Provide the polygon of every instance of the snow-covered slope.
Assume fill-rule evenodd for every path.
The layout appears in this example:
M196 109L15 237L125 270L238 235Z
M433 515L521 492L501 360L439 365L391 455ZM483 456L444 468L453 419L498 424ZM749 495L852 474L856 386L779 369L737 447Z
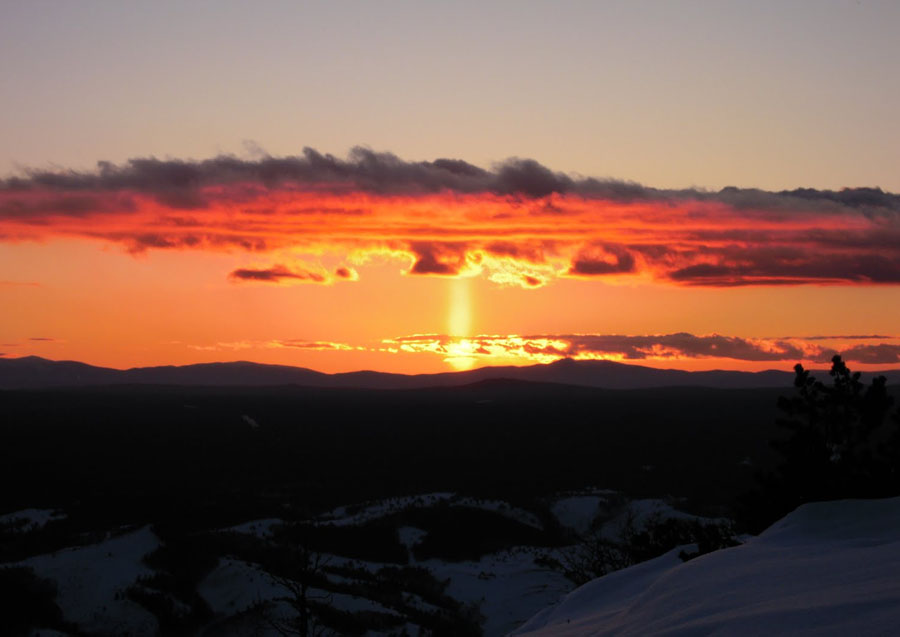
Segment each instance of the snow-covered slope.
M478 603L485 618L483 629L485 637L503 635L518 626L538 608L555 601L572 588L572 584L559 573L538 566L534 561L535 554L525 546L485 556L478 561L450 562L431 560L420 564L428 567L438 579L450 579L447 592L457 600Z
M900 498L880 500L851 500L803 505L759 536L738 547L719 551L682 564L677 549L654 560L599 578L572 592L559 603L539 613L512 634L519 635L865 635L895 635L900 625Z
M157 622L154 616L121 593L141 576L152 574L152 570L142 562L142 557L159 546L159 540L147 526L132 532L116 536L96 544L63 550L50 554L37 556L21 562L21 566L30 566L38 576L56 581L58 587L57 602L67 620L75 623L90 634L107 635L153 635L157 630Z

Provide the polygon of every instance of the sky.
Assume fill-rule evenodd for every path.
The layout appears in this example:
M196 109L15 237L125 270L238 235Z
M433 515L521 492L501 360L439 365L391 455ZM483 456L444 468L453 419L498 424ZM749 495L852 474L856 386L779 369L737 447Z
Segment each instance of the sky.
M788 369L797 362L822 367L838 352L856 369L900 367L900 142L899 5L894 2L327 2L3 2L0 41L0 350L7 357L34 355L116 367L236 360L298 365L329 372L368 369L412 373L585 357L685 369Z

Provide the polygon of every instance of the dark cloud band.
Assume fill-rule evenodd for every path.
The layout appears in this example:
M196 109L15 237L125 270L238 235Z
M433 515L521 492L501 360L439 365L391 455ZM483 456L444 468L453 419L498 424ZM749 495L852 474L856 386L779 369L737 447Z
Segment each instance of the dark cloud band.
M71 193L66 203L54 203L56 210L68 209L70 214L84 214L85 209L96 209L97 203L76 194L81 191L132 191L148 194L174 209L203 208L207 202L204 187L244 183L244 197L253 198L261 190L291 184L306 188L341 192L352 190L382 194L409 194L442 192L483 193L539 198L554 194L575 194L590 198L624 202L643 201L717 201L737 209L767 211L771 213L822 212L854 209L873 215L900 213L900 195L885 192L878 188L852 188L835 191L803 188L776 192L728 187L716 192L697 189L665 190L619 180L575 177L554 171L532 159L510 158L487 170L459 159L439 159L432 161L407 162L391 153L356 147L343 159L305 147L300 155L249 160L226 155L199 161L147 158L135 158L121 164L100 161L95 172L29 169L21 175L0 180L0 190L10 192L34 190ZM25 215L29 212L21 203L6 203L0 210L2 216Z

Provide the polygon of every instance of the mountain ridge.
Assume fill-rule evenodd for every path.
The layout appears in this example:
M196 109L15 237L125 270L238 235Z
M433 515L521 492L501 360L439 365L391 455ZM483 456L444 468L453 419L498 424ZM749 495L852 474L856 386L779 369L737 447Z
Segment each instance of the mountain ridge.
M387 390L461 386L486 380L503 379L614 389L635 389L686 386L734 389L790 386L794 372L775 370L752 372L722 370L694 371L654 368L611 361L578 361L566 358L552 363L518 367L512 366L483 367L473 370L424 374L404 374L363 370L330 374L302 367L241 361L139 367L122 370L91 365L77 361L56 361L35 356L0 358L0 389L34 389L58 387L83 387L105 385L144 384L196 386L259 386L292 385L320 388L345 388ZM885 372L890 378L900 378L900 370Z

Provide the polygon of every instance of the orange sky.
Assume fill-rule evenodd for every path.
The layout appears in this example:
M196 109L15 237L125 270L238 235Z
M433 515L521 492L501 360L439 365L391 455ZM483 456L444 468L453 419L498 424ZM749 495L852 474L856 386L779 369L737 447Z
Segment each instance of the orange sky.
M302 157L248 161L219 159L205 162L149 161L100 168L96 173L42 172L0 182L0 352L9 357L31 354L119 367L241 359L306 366L325 371L368 369L419 372L495 364L545 363L566 355L689 369L786 369L798 362L820 364L839 351L857 368L883 368L900 365L900 255L899 197L873 190L766 192L756 190L666 191L630 184L568 177L529 161L510 162L489 172L461 162L405 162L393 156L360 151L343 161L309 152Z

